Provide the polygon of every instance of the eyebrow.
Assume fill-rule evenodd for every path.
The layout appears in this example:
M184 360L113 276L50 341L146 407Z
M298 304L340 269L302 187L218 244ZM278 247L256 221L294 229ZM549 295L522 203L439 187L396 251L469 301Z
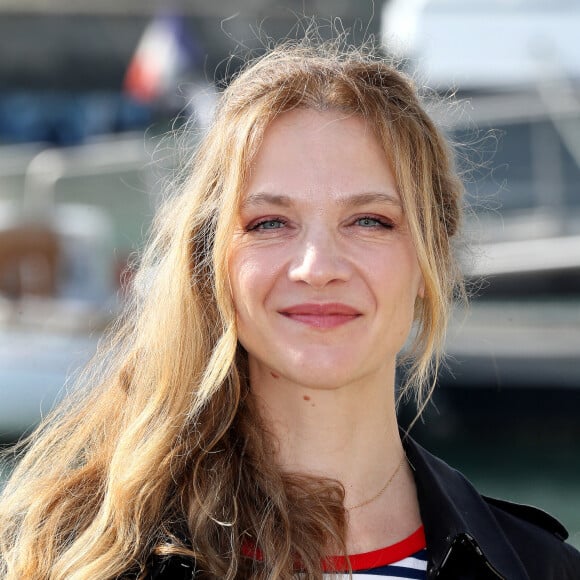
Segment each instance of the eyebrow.
M338 199L338 204L344 207L357 207L373 203L385 203L396 206L402 207L401 201L396 195L385 192L361 192L343 196ZM242 203L241 208L244 209L251 206L270 205L287 208L293 206L293 200L291 196L266 192L257 192L247 196L247 197Z
M384 203L401 207L402 205L401 200L394 194L383 192L362 192L339 198L339 205L346 207L356 207L373 203Z
M249 195L244 199L241 205L242 210L250 206L273 205L283 207L289 207L293 204L290 196L265 192L258 192Z

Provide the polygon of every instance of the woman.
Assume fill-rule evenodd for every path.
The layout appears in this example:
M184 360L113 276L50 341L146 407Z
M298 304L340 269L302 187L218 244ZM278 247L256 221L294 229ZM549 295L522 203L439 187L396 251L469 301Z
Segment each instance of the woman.
M213 125L196 153L181 195L167 204L158 218L154 237L145 255L126 316L94 370L83 378L90 390L70 401L39 428L3 495L0 514L3 577L64 579L109 578L316 578L337 573L410 578L574 578L580 568L580 555L562 541L566 531L543 512L483 498L458 474L399 432L395 410L395 369L410 334L409 373L405 391L414 393L421 406L429 394L453 295L461 286L450 242L458 227L461 190L447 145L422 108L411 82L383 60L364 53L303 44L275 49L242 72L224 93Z

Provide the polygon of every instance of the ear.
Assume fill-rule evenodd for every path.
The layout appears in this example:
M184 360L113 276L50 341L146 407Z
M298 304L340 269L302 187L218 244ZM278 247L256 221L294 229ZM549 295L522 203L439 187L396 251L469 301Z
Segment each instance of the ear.
M417 293L417 296L421 299L423 299L425 295L425 288L424 279L422 275L421 276L420 281Z

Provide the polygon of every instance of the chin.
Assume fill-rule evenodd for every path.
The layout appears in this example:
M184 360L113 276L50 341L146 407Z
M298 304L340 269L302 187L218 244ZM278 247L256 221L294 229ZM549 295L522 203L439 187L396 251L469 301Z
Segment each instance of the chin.
M330 390L337 389L345 385L356 381L361 375L361 365L350 364L345 358L325 360L316 357L308 356L306 360L296 361L291 365L287 375L289 379L296 383L309 388L324 390Z

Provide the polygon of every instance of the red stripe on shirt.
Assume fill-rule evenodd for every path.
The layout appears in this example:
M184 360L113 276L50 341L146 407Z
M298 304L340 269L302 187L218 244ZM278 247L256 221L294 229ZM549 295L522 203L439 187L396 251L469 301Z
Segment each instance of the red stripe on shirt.
M348 559L342 556L333 556L326 559L323 563L323 568L325 572L338 572L348 570L348 562L349 560L353 571L366 570L392 564L412 555L426 547L426 541L424 531L424 527L420 526L414 533L397 543L377 550L348 556Z
M353 571L370 569L391 564L397 562L418 552L426 547L426 541L424 531L424 527L420 526L416 531L406 538L395 544L373 551L348 556L348 559L343 556L331 556L323 561L323 570L326 572L338 572L348 570L348 562L349 560ZM259 561L263 561L263 555L262 551L250 542L243 542L241 548L242 555L249 558Z

